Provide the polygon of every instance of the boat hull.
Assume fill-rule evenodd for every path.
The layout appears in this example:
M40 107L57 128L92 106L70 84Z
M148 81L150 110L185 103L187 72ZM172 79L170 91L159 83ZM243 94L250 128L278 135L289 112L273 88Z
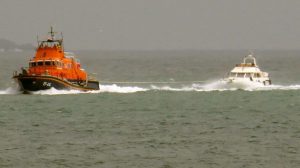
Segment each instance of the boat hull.
M246 89L250 87L261 87L269 85L271 85L271 81L270 79L260 80L256 79L252 80L245 78L229 78L222 80L222 81L231 88Z
M69 81L54 77L50 76L35 76L17 75L19 76L15 76L12 78L16 79L20 87L20 90L25 91L33 91L46 90L52 88L54 88L58 90L77 90L84 91L99 90L99 82L97 81L88 81L88 84L85 86L83 86L69 82Z

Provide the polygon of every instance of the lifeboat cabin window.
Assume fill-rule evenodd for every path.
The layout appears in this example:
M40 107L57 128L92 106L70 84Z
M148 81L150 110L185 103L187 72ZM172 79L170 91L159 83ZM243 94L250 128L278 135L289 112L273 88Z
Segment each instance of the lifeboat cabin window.
M54 62L55 66L60 67L60 65L58 61L56 61Z
M47 66L51 66L51 61L45 61L45 65Z
M35 67L36 66L36 62L30 62L29 66L31 67Z
M39 66L43 66L43 62L42 61L38 61L40 62L37 62L38 67Z
M62 67L62 63L58 61L53 61L52 64L57 67L61 68Z

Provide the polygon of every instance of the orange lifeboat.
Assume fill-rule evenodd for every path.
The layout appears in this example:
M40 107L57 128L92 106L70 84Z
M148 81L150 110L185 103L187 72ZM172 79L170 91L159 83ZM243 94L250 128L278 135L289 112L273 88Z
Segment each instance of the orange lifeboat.
M20 73L14 72L13 78L17 80L21 90L26 91L33 91L44 90L52 88L52 87L59 90L80 90L84 91L95 90L99 90L99 82L96 80L88 76L87 72L83 69L81 67L80 61L71 53L64 51L63 42L63 38L59 39L55 39L55 32L53 32L52 26L48 39L42 41L38 41L38 45L35 56L29 61L29 67L25 69L26 68L21 68L22 70Z

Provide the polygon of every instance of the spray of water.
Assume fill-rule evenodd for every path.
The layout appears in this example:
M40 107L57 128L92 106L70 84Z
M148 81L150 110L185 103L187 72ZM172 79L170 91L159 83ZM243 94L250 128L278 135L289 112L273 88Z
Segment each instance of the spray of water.
M10 87L4 90L0 90L0 95L4 95L3 94L7 95L20 94L21 93L17 87Z
M232 84L228 84L222 81L212 81L214 82L197 83L193 83L189 84L185 83L184 85L176 87L171 86L166 83L163 85L159 85L151 84L147 86L142 87L133 85L131 86L123 86L115 84L110 84L100 85L100 91L92 91L84 92L76 90L57 90L53 88L46 90L41 91L31 92L31 94L46 95L52 95L73 94L83 94L83 93L87 94L110 93L131 93L151 91L174 91L181 92L179 91L188 92L193 92L191 91L199 92L222 91L233 91L237 90L254 91L259 91L282 90L300 90L300 85L296 84L297 85L273 85L265 86L261 84L257 83L247 82L249 83ZM21 94L17 88L9 88L5 90L0 90L0 95L7 94L5 95L12 94ZM125 83L128 85L129 83Z

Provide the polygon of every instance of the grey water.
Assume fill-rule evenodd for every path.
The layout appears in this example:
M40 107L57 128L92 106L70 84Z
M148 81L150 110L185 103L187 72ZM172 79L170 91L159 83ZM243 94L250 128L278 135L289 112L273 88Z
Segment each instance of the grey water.
M300 82L299 71L300 51L255 51L255 55L262 70L268 71L275 87L257 90L228 90L217 87L207 90L197 88L204 85L214 87L213 83L224 77L232 69L234 65L241 62L247 51L223 51L75 51L85 69L100 80L102 91L89 93L47 91L29 95L24 95L14 91L14 83L11 78L13 71L25 66L35 52L0 52L0 167L105 167L109 168L126 167L149 167L167 168L184 167L188 168L209 167L226 167L230 168L251 167L268 167L276 168L300 166Z

